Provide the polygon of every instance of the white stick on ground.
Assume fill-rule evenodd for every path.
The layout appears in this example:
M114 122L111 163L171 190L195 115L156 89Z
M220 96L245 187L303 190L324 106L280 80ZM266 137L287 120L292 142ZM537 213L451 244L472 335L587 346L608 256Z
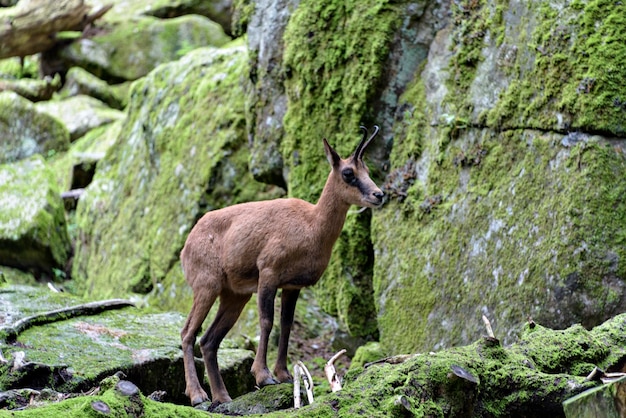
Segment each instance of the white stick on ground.
M300 377L303 380L309 404L311 404L314 402L313 389L313 381L309 371L307 367L299 360L294 366L294 408L297 409L302 406L301 400L300 389Z
M324 368L324 371L329 382L331 387L331 392L336 392L342 389L342 386L339 378L337 375L336 370L334 366L334 362L342 355L346 352L346 349L343 349L337 353L330 359L329 359Z

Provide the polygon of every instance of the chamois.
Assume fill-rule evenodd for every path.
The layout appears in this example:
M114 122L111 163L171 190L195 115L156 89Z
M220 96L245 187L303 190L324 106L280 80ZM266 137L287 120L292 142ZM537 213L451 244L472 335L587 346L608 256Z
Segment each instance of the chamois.
M209 399L200 385L195 367L193 349L198 332L216 299L220 298L219 308L211 325L200 340L200 346L209 380L212 403L223 403L231 400L219 371L217 360L218 347L227 333L231 329L254 292L258 292L258 309L260 321L260 340L251 371L258 386L293 381L287 367L287 348L297 300L301 288L315 284L327 267L333 246L340 234L349 208L352 204L372 208L382 205L384 194L369 177L369 171L363 160L363 152L379 130L377 125L369 139L367 129L362 126L363 136L353 155L343 160L324 138L323 143L326 156L332 168L316 205L296 198L287 198L239 204L206 213L192 229L181 252L181 262L185 277L193 292L193 305L181 333L187 394L193 406ZM266 364L268 338L274 321L274 301L278 288L282 289L280 331L278 354L273 377Z

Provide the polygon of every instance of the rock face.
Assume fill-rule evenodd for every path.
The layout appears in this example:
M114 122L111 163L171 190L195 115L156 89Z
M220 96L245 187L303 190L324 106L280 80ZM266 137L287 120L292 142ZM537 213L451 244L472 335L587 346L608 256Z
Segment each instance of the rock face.
M54 175L40 155L16 163L0 165L0 205L2 209L0 217L0 265L15 267L32 272L37 276L54 277L56 272L61 275L71 252L71 247L67 231L63 205Z
M283 172L283 159L279 149L284 135L283 119L287 109L287 99L285 91L283 69L283 35L292 11L300 1L294 0L279 0L258 2L250 19L247 32L249 37L248 47L253 58L250 63L250 99L248 103L250 107L249 118L251 145L251 154L250 169L255 179L286 188Z
M242 201L282 196L283 192L315 203L328 172L320 140L325 137L345 156L359 139L358 125L380 124L382 132L367 153L373 179L384 186L389 200L383 210L349 214L328 270L314 291L325 311L335 314L353 337L380 340L383 353L436 349L473 341L484 331L480 316L487 316L506 344L518 338L520 318L531 317L547 326L563 328L578 322L589 328L626 308L626 239L622 226L626 217L626 200L624 144L626 35L618 29L624 25L624 6L604 0L534 2L509 1L309 2L266 0L236 7L249 13L249 54L244 46L199 49L170 64L161 65L133 85L124 121L116 123L107 140L110 151L93 159L70 152L87 171L99 159L98 169L76 212L76 255L72 272L77 288L94 297L131 292L146 293L163 308L188 309L189 297L178 264L178 254L192 225L206 211ZM197 16L163 20L142 15L124 29L123 19L111 19L92 37L87 36L64 49L65 57L110 80L133 79L209 40L214 24ZM67 139L49 146L48 129L39 129L43 141L26 140L4 161L14 161L30 154L68 149ZM139 52L150 58L147 65L130 65ZM92 62L81 62L72 55L87 51ZM3 93L7 103L30 104ZM140 52L119 48L125 44L141 45ZM172 16L155 4L154 16ZM134 38L149 32L162 41ZM219 29L218 46L229 39ZM8 127L11 138L25 130ZM155 59L153 46L167 53ZM70 185L65 167L61 184ZM61 158L52 162L67 167L68 161Z
M516 321L529 316L549 326L561 328L580 321L588 328L621 311L626 307L626 254L620 225L626 217L626 187L620 179L626 171L623 146L618 138L623 135L625 110L618 105L624 92L613 83L620 71L609 74L601 68L614 68L626 49L618 46L614 55L606 53L606 46L623 41L612 26L623 19L624 5L618 11L595 2L571 4L546 2L537 7L514 1L507 6L483 2L452 5L449 25L436 36L423 70L414 80L415 87L405 93L403 107L408 111L398 117L395 130L404 127L394 139L391 171L386 184L391 203L375 216L374 229L376 299L382 344L392 352L440 348L468 341L480 335L483 326L479 316L486 315L509 343L517 337Z

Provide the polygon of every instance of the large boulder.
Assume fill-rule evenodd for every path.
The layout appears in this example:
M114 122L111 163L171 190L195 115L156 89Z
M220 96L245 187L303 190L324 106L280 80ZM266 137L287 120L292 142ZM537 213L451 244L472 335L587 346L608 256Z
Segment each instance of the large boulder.
M146 293L153 289L161 297L159 307L170 307L187 311L192 297L182 277L178 257L188 233L198 218L206 211L239 202L275 196L274 189L254 181L247 170L248 155L242 78L246 71L247 56L245 47L237 46L226 49L204 48L190 53L178 61L161 66L133 85L127 116L115 145L100 162L94 179L79 202L76 217L79 235L73 267L73 277L77 285L93 297L108 297L133 292Z
M0 92L0 152L0 164L17 161L38 154L49 156L68 149L70 141L68 131L64 124L54 117L38 110L30 101L11 91Z
M31 271L37 276L43 276L50 278L64 274L65 267L71 252L62 200L54 175L40 155L11 164L0 165L0 265L9 266Z
M162 19L146 16L142 17L138 16L112 23L99 34L91 38L83 38L62 49L59 53L68 66L78 66L86 69L102 79L115 81L134 80L144 76L160 64L175 60L195 48L207 46L222 46L231 40L219 25L205 17L196 15L187 15L171 19Z
M519 337L515 324L529 316L551 327L562 328L578 322L589 328L626 308L626 238L622 226L626 217L626 161L619 137L623 137L626 108L622 105L626 76L621 63L626 55L626 34L616 28L623 22L624 6L601 8L596 3L542 2L534 5L513 0L507 9L487 3L452 4L449 25L437 34L421 73L401 99L404 112L397 116L391 170L386 183L389 205L374 216L375 285L381 341L388 353L436 349L469 342L483 333L482 315L488 317L507 343Z

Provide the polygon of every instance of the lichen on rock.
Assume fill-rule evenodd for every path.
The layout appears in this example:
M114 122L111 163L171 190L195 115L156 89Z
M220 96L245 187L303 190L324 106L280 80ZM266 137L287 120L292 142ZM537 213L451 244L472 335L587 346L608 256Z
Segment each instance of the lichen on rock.
M62 200L53 174L42 157L38 155L12 164L0 165L0 265L10 266L33 272L37 277L53 278L57 275L62 275L71 252Z
M500 2L457 2L452 6L451 25L437 35L422 73L414 81L413 93L403 97L415 118L411 128L402 117L396 124L391 172L386 187L391 203L372 218L375 256L374 278L381 342L388 353L436 349L469 342L481 333L481 315L485 315L506 334L503 341L514 342L519 335L514 325L527 315L551 327L563 328L580 321L588 328L622 311L626 300L622 223L626 215L624 182L619 181L626 169L622 144L613 135L620 135L619 111L610 102L594 123L583 115L598 103L588 100L618 93L603 81L588 92L581 91L568 96L585 77L561 77L586 68L606 55L596 42L582 57L567 59L562 72L556 61L559 55L570 54L596 35L588 35L589 22L603 21L601 33L614 33L608 26L618 21L611 8L600 2L561 4L542 2L539 7L513 1L508 9ZM529 97L516 95L524 84ZM613 45L613 35L603 37ZM550 27L542 23L559 21Z
M208 46L220 47L231 41L219 25L202 16L189 15L170 19L160 19L149 16L137 16L114 23L101 34L90 39L85 38L71 44L60 52L61 57L69 64L83 67L102 79L118 81L135 80L144 76L160 64L175 60L193 49Z
M0 137L4 140L0 141L0 163L14 162L40 153L45 157L67 150L70 142L68 130L63 123L56 118L38 110L30 101L13 92L5 91L0 93Z

